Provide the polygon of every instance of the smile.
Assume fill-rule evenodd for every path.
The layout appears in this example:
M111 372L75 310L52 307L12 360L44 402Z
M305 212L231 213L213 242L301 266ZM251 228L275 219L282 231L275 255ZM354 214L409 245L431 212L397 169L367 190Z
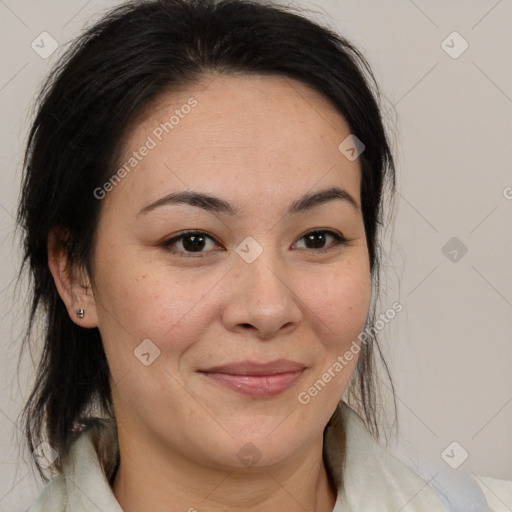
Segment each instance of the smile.
M256 397L265 397L278 395L291 387L302 375L306 368L304 365L283 359L264 364L248 361L213 367L199 372L223 386L243 394Z

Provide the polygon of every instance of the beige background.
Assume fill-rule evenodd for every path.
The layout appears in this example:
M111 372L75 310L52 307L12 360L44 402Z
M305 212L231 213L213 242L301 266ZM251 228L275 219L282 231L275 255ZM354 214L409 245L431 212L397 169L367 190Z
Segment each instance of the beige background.
M508 0L387 0L322 0L315 2L295 2L320 11L317 17L354 41L368 56L391 109L386 117L394 132L399 179L395 230L386 236L393 245L388 257L387 290L381 301L381 313L399 300L405 308L385 329L385 352L396 386L400 438L390 449L409 462L427 463L452 471L440 454L456 440L452 458L460 461L466 451L469 457L457 470L512 480L512 221L512 34L512 3ZM19 250L13 238L14 216L19 188L22 150L31 116L30 108L37 88L66 43L88 22L97 18L103 10L117 3L104 0L0 0L0 172L0 290L2 340L0 414L0 512L24 509L33 501L40 485L18 454L16 419L34 373L26 361L17 379L16 365L26 304L22 294L14 295L14 280L19 264ZM58 50L45 60L33 51L30 43L45 30L60 44ZM453 236L468 248L464 256L456 246L442 249ZM455 56L468 42L468 49L455 59L442 48L442 42L455 30L462 36L449 36L444 47Z

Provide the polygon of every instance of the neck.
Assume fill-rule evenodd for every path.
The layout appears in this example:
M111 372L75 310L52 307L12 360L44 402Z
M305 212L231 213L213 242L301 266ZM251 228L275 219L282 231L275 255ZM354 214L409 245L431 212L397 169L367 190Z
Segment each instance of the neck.
M180 455L150 444L125 442L120 435L121 462L112 486L115 496L124 512L140 512L150 510L154 512L204 512L256 511L275 512L285 510L289 512L301 512L305 510L317 512L332 512L336 499L336 492L330 484L322 457L323 440L321 436L314 445L292 460L270 467L231 470L202 465L189 460L184 460Z

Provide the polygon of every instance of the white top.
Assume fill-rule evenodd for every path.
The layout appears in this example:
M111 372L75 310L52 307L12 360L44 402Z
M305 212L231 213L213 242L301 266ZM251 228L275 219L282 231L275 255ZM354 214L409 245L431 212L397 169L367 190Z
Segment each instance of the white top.
M340 411L345 433L335 426L327 429L325 437L326 464L338 490L337 498L333 512L473 512L510 512L512 505L512 482L488 478L480 479L480 486L476 485L462 497L456 485L447 490L446 482L437 482L434 478L427 482L375 440L360 417L342 401ZM69 457L63 467L63 472L46 485L28 512L89 512L96 509L105 512L122 512L101 466L94 446L89 436L90 430L84 430L71 447ZM339 456L346 447L346 459L344 467ZM101 428L115 428L104 422ZM343 485L339 484L343 473Z

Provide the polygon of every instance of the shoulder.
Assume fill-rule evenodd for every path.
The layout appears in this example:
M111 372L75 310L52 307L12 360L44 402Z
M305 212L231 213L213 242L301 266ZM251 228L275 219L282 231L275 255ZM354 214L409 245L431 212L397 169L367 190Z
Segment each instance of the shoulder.
M456 471L438 471L432 480L432 486L438 494L449 512L510 512L512 508L512 481L502 480L489 477L485 477L472 473Z
M491 511L494 512L510 512L512 509L512 481L510 480L498 479L475 474L471 476L479 486L486 498Z
M118 452L117 435L114 423L108 420L95 419L78 426L72 446L62 465L62 473L55 477L44 487L36 500L27 512L65 512L89 510L100 508L104 512L122 512L113 494L107 477L109 467L114 467Z
M331 461L335 461L331 454L343 449L342 437L344 432L345 455L342 467L332 467L333 477L339 481L337 507L334 512L345 510L352 512L388 512L400 510L404 512L447 512L435 490L430 487L428 482L415 472L378 442L370 433L361 417L345 403L340 402L338 420L329 426L326 431L325 442L325 450Z
M436 459L427 459L419 456L414 451L401 446L395 452L395 456L423 479L436 494L448 512L510 512L512 508L512 482L480 476L472 472L449 468L444 461L435 462Z
M45 485L37 498L30 507L27 512L48 512L48 510L52 510L52 512L65 512L67 503L67 492L65 479L63 475L58 475Z

